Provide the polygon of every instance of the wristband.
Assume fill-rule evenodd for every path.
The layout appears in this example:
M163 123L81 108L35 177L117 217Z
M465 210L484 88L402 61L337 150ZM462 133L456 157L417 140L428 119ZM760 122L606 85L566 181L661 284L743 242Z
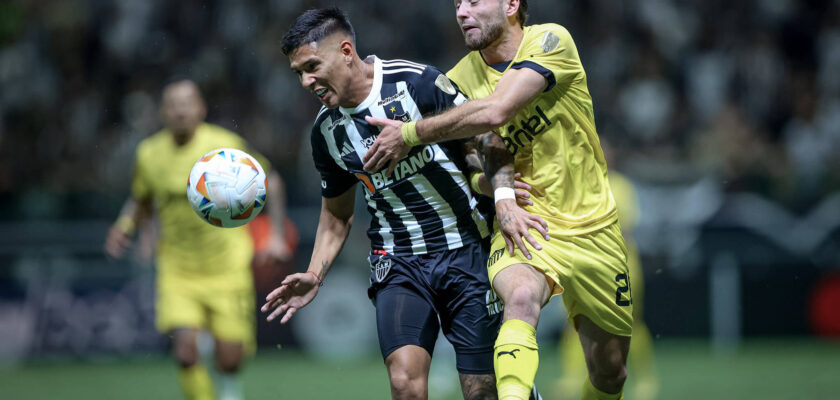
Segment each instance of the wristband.
M121 215L114 224L114 226L125 234L130 235L134 233L136 226L134 219L128 215Z
M316 279L319 283L319 287L323 286L323 282L319 276L318 275L318 274L311 270L307 270L306 272L311 274L316 277Z
M500 201L506 199L515 199L515 193L514 188L504 187L494 189L494 203L496 204Z
M406 144L413 147L414 146L421 144L417 133L416 126L417 121L409 121L411 122L404 123L401 127L401 134Z
M470 186L474 192L479 194L483 194L481 190L479 182L480 182L481 174L483 173L477 172L473 172L470 177Z

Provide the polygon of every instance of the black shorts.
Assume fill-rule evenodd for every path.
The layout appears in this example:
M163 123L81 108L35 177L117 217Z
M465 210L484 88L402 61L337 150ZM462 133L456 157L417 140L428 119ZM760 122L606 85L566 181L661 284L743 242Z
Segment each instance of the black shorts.
M493 348L501 320L499 301L489 284L486 268L488 246L486 242L476 242L460 248L421 255L398 256L375 250L370 257L371 269L371 285L367 293L376 306L376 313L379 341L383 358L404 345L416 345L426 349L431 356L440 328L455 350L457 370L465 374L493 374Z

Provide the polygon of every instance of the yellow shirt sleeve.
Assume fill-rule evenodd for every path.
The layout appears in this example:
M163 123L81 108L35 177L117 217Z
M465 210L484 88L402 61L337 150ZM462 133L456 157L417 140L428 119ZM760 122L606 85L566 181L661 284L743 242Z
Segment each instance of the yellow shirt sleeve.
M529 27L523 38L523 42L511 68L531 68L545 76L548 82L547 92L556 85L566 86L585 75L576 47L568 30L558 24L544 24Z
M137 149L135 157L135 164L132 179L131 190L132 196L138 199L147 199L152 197L152 186L148 179L149 174L145 170L142 143L141 146Z

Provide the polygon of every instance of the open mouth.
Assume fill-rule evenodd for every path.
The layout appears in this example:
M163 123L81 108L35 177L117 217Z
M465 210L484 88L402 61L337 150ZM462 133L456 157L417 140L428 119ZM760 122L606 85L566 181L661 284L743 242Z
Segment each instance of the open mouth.
M327 89L326 88L322 88L315 91L316 96L320 97L318 98L323 98L326 94L327 93Z

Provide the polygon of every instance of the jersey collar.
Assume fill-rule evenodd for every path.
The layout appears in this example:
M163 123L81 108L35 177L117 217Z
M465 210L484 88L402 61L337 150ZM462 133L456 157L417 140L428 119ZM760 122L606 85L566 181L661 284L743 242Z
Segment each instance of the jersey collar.
M358 106L352 108L338 107L342 113L351 115L356 114L370 107L380 97L382 82L382 63L380 59L374 55L369 55L364 61L368 63L373 62L374 66L374 73L373 82L370 93L368 95Z

